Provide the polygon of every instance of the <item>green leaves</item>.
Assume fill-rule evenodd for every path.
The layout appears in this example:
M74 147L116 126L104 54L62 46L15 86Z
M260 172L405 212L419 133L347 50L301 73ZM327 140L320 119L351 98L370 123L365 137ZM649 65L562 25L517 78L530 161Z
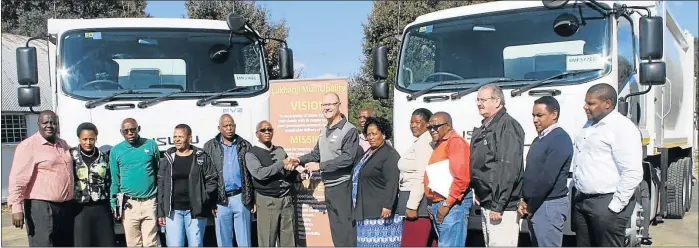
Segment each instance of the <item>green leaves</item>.
M266 7L256 5L254 1L201 1L187 0L185 4L189 18L196 19L226 20L227 15L233 11L245 17L252 27L259 32L262 37L273 38L285 40L288 39L289 29L286 25L286 21L282 20L276 23L272 22L270 13ZM279 42L275 41L270 41L265 47L267 62L267 66L270 78L277 78L279 74L279 65L277 59L277 50L280 46Z
M405 26L414 21L418 16L441 10L489 1L455 1L423 0L421 1L375 1L367 22L362 25L364 29L364 37L362 47L364 58L363 65L358 73L351 78L349 91L350 121L357 124L357 116L360 108L372 107L377 115L392 118L392 110L391 105L393 97L391 93L389 100L373 100L371 93L372 85L375 81L373 77L371 61L372 49L381 45L388 46L389 75L386 80L391 86L390 93L395 83L395 76L397 72L397 64L400 45L399 41L393 38L380 39L395 33L402 33Z
M85 19L100 18L151 17L145 13L146 0L118 0L100 1L78 0L58 0L52 1L30 0L9 0L2 3L2 31L15 34L27 36L34 36L46 33L47 29L46 25L49 18L55 18L59 19L70 18L81 18Z

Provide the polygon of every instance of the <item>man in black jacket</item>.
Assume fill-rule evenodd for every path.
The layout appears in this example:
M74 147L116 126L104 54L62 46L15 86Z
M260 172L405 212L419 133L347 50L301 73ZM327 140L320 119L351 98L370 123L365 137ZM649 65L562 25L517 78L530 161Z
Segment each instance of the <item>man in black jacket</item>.
M265 120L257 124L256 133L258 140L245 156L247 166L253 178L253 183L256 193L256 201L261 207L258 212L257 231L258 245L262 247L274 247L278 240L281 247L296 247L294 230L295 224L293 200L294 192L293 184L300 181L300 175L295 169L304 169L289 160L283 147L273 145L272 141L274 134L274 130L269 122Z
M180 124L175 127L173 138L176 146L167 150L161 159L158 174L157 212L159 226L166 226L166 243L168 247L185 246L185 231L188 238L187 242L193 246L203 246L203 239L207 221L216 202L217 173L211 162L211 158L200 148L191 145L191 128L185 124Z
M204 151L211 157L218 174L218 199L216 207L213 212L216 218L215 223L217 242L219 246L233 247L233 233L235 233L235 239L238 247L251 246L251 213L255 212L254 199L254 190L251 176L245 165L245 155L252 147L250 143L235 133L235 123L231 115L225 114L220 117L218 129L220 133L214 138L204 143Z
M482 209L483 232L487 246L517 246L519 233L519 217L517 213L517 204L521 196L521 185L523 173L523 152L524 132L520 124L506 112L504 95L498 86L491 84L482 87L478 92L476 102L480 113L484 118L481 127L474 129L471 144L471 155L470 159L472 178L471 184L475 192L475 199Z

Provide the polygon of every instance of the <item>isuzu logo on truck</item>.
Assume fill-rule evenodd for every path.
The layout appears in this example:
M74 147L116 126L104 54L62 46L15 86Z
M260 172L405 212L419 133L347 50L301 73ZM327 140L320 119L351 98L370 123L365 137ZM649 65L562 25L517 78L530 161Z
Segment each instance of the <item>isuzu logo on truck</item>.
M158 137L153 139L157 144L158 146L173 145L174 145L174 140L173 142L172 137ZM198 144L199 142L199 137L196 135L192 137L191 145L192 144Z

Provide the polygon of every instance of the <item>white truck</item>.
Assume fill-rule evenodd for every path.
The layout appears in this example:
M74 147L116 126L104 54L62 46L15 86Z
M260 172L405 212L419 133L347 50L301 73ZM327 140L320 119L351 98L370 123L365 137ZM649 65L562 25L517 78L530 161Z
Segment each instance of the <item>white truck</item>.
M52 109L60 118L59 134L72 146L78 146L76 127L83 122L93 122L99 130L97 146L106 151L124 140L119 130L124 118L135 118L141 127L140 136L155 140L162 152L173 145L172 137L176 124L189 124L193 132L192 144L202 147L205 142L217 135L219 116L229 113L236 121L236 133L248 141L253 141L256 125L260 121L269 119L269 82L264 45L272 39L260 36L239 14L229 14L227 21L184 19L134 18L116 19L48 19L48 32L51 91L40 93L53 95ZM38 83L36 47L30 47L27 40L27 47L17 48L18 100L21 107L37 107L40 102ZM281 79L293 78L293 54L284 40L277 40L281 45L278 52ZM124 232L119 224L116 233Z
M387 81L389 63L397 63L393 96L393 118L396 149L400 152L408 148L412 136L408 128L411 113L418 108L450 112L453 118L454 128L470 142L471 131L481 122L475 102L477 90L484 84L495 83L503 88L507 110L526 130L524 154L537 134L532 122L531 112L534 100L545 95L554 96L561 104L560 124L573 138L587 121L583 108L586 91L593 85L599 83L610 83L619 93L617 110L634 122L642 135L644 179L637 190L636 210L627 230L627 246L637 246L650 240L649 225L662 222L662 218L683 218L691 203L693 152L696 147L693 112L696 107L695 93L693 36L682 30L668 9L666 1L636 1L544 0L493 2L448 9L419 16L403 30L397 61L388 61L387 46L375 47L372 57L375 82L372 95L376 99L388 99L389 93ZM481 230L480 211L475 205L470 215L469 229ZM564 234L574 235L567 220ZM529 232L524 220L521 225L521 232Z

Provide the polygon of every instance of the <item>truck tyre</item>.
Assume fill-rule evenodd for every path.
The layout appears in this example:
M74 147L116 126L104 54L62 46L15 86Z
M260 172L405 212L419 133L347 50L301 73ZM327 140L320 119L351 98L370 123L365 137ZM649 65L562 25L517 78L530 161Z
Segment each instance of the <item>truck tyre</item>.
M637 201L630 203L635 205L633 213L629 221L629 225L626 230L625 245L627 247L641 247L642 236L641 232L642 228L643 212L644 212L639 199L635 200Z
M686 171L686 166L684 166L684 159L679 159L676 161L671 163L668 168L667 183L667 214L666 218L671 219L683 219L685 212L685 197L687 181L688 179Z
M689 158L683 158L686 174L685 178L686 176L685 182L686 180L685 202L684 207L685 205L685 212L688 212L691 208L693 193L693 179L692 181L693 176L692 171L693 173L693 161Z

